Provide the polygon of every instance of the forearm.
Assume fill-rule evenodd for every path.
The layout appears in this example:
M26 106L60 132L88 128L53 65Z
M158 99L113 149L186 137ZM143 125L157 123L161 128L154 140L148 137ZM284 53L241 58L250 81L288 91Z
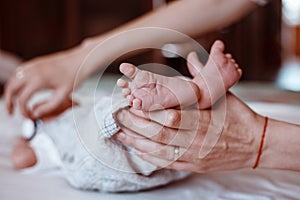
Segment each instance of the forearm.
M262 152L261 159L259 166L265 168L280 169L300 171L300 126L298 125L290 124L285 122L273 120L270 119L267 129L264 147Z
M243 16L247 14L257 6L249 0L182 0L180 1L176 1L160 8L126 24L108 33L109 35L136 28L147 27L156 27L172 29L190 36L194 36L221 28L239 19Z
M235 21L255 8L257 6L248 0L184 0L180 1L176 1L155 11L145 15L135 20L113 30L105 34L85 40L82 46L86 47L87 46L94 47L104 40L105 40L125 31L137 28L150 27L155 27L171 29L183 33L192 37L198 35L200 35L225 26ZM120 53L132 50L138 46L149 46L147 45L161 46L166 43L176 42L180 39L175 37L164 37L159 34L149 34L151 33L138 37L127 37L123 42L117 41L108 43L104 48L99 49L95 52L95 56L90 58L90 62L86 63L84 73L89 75L102 66L105 66L112 59L119 56Z

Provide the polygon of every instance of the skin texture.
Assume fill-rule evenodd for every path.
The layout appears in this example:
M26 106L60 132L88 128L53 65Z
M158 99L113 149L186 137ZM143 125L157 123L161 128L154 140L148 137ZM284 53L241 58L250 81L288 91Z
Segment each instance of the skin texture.
M220 41L216 41L212 47L210 56L207 63L202 70L199 70L194 78L190 82L177 77L169 77L163 76L146 71L140 70L133 65L124 63L120 67L120 71L126 76L132 80L131 82L121 79L118 80L117 85L122 88L123 96L128 99L130 105L134 108L148 111L153 110L176 107L184 108L197 103L199 109L209 108L237 82L241 76L242 72L230 54L224 54L224 43ZM197 60L197 56L195 53L191 53L188 57L187 64L191 64L195 60ZM200 69L203 66L194 66ZM200 63L199 60L193 64Z
M25 138L18 138L17 142L15 145L11 154L11 158L14 168L18 170L34 166L37 162L37 158L35 154L33 149L31 148Z
M145 160L158 166L178 170L182 170L203 173L213 171L233 170L237 169L254 167L257 156L265 121L265 117L259 115L253 111L244 103L228 91L225 97L220 99L212 109L208 110L200 110L196 109L180 110L171 109L148 112L134 109L123 110L117 114L117 119L122 129L115 137L120 141L136 149L136 154ZM279 169L300 171L300 161L299 157L300 149L300 126L270 119L266 131L263 148L258 168ZM188 66L192 75L196 75L197 69ZM175 147L179 147L179 155L175 156ZM222 117L225 112L225 118Z
M235 114L227 116L226 120L223 125L223 129L221 135L218 139L216 144L207 142L203 142L207 132L211 117L211 111L187 110L183 111L173 110L169 110L165 111L168 117L164 128L156 117L161 116L163 111L157 111L150 119L155 121L149 122L145 114L132 109L129 111L123 111L119 113L117 117L120 123L125 127L131 128L123 128L121 133L116 136L118 140L137 149L137 153L141 158L159 166L179 170L193 171L201 173L210 171L229 170L251 167L255 161L256 156L259 143L261 128L263 124L263 118L257 116L245 105L237 98L229 93L226 100L228 109L228 114L232 112ZM178 160L174 161L174 150L175 146L180 146L180 156ZM204 157L200 157L201 148L205 148L210 149L208 154ZM248 115L241 117L235 113L238 111L248 111ZM175 129L181 123L185 124L181 129ZM145 127L146 123L150 129L144 130L138 127ZM249 126L250 123L256 129L252 130ZM241 128L245 130L242 135L239 131ZM183 121L178 121L182 116L191 116L189 117L182 117ZM217 124L212 125L217 127Z
M40 118L46 115L50 115L54 112L61 110L60 106L65 104L64 102L69 100L73 88L77 88L85 79L100 68L106 65L112 57L119 57L121 52L125 52L136 48L137 46L154 44L157 46L161 46L166 43L174 43L179 39L175 37L162 37L161 35L149 33L144 35L137 40L135 36L120 40L113 41L104 48L97 50L85 64L76 78L76 76L81 64L94 47L106 39L125 31L137 28L150 27L158 27L171 29L183 33L192 37L206 33L228 25L241 18L257 7L257 5L248 0L191 0L187 1L175 1L165 6L104 34L91 38L86 38L80 45L69 50L33 59L20 65L24 71L25 77L22 79L17 79L14 75L5 87L5 101L8 112L12 114L15 107L15 102L19 103L22 114L27 117L36 118ZM27 103L34 94L43 89L49 89L53 90L52 97L36 106L32 110L27 107Z
M225 122L222 125L222 131L218 139L216 144L205 141L206 136L211 117L211 110L200 111L198 110L189 110L181 111L172 109L161 111L146 112L132 109L128 110L124 110L118 114L117 118L119 122L123 127L121 132L117 134L116 139L136 149L136 154L145 160L158 166L178 170L182 170L203 173L213 171L233 170L237 169L253 167L256 159L260 143L265 120L264 117L255 113L233 94L229 93L226 96L226 103L227 113ZM299 145L300 141L300 126L269 119L263 149L258 168L277 169L300 171L300 162L299 157L300 149ZM178 160L174 161L174 152L175 146L180 146L180 155ZM208 149L208 153L203 157L199 156L202 149ZM218 131L209 133L218 134ZM219 125L213 123L213 127ZM243 116L238 114L243 112Z

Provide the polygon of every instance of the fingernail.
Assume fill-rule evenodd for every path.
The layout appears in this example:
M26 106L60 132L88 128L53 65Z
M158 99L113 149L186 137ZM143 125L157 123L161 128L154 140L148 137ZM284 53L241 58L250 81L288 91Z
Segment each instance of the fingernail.
M34 118L39 118L40 117L39 112L34 112L33 115Z

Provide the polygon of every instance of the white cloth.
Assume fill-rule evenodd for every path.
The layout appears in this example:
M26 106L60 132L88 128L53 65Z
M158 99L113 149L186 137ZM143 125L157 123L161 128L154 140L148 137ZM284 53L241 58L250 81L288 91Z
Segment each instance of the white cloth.
M95 106L91 106L79 107L65 113L57 119L49 123L45 123L37 130L47 134L54 143L60 158L59 165L63 175L73 187L82 189L113 192L130 191L138 191L164 185L173 181L187 177L189 173L185 172L180 172L172 170L161 169L141 159L134 154L128 151L126 147L115 140L106 138L101 135L101 128L103 124L103 120L110 112L118 107L111 107L111 98L105 97L98 100ZM32 147L36 148L36 144ZM53 169L53 161L51 166ZM36 139L35 137L32 142Z
M27 174L36 173L43 174L58 173L62 166L62 162L60 158L59 154L55 145L48 135L43 132L41 132L35 136L33 140L31 140L30 145L34 150L35 154L38 159L36 164L32 167L23 169L21 173Z

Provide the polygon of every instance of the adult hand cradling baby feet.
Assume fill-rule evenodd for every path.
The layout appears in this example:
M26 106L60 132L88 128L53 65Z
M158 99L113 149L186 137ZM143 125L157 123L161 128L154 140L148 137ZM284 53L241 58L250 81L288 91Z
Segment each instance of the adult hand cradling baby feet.
M194 55L190 54L188 58L188 68L193 77L192 81L187 81L176 78L165 77L140 70L129 64L124 64L119 68L125 75L134 80L130 82L119 80L118 85L123 88L124 96L128 98L131 109L119 112L116 117L123 129L115 136L118 140L136 149L136 154L145 160L158 166L176 170L194 171L202 173L211 171L230 170L252 167L299 170L300 164L294 162L293 148L289 148L291 154L286 154L285 145L290 141L287 137L281 138L285 128L290 129L289 136L298 141L297 131L299 126L285 123L263 117L254 112L244 103L235 96L229 92L222 98L209 110L190 109L184 110L173 109L173 107L181 104L198 103L200 108L207 108L213 105L224 93L219 93L218 87L222 85L216 85L213 80L216 75L211 70L211 63L215 63L223 80L223 87L227 90L238 81L241 75L241 70L229 54L223 54L224 47L222 43L218 41L213 45L209 60L204 68L200 69L201 65ZM174 93L180 92L181 84L185 87L194 89L181 94L190 97L196 94L201 94L197 101L173 101L173 99L164 102L165 96L169 96L171 92L160 86L167 83ZM163 98L162 107L170 109L145 112L151 109L151 105L158 103ZM277 152L280 148L285 149L282 153ZM143 82L141 75L146 77ZM158 88L155 83L160 83ZM207 81L203 85L203 79ZM205 94L211 94L208 98ZM285 155L290 155L290 159ZM206 74L209 78L205 79Z
M264 117L251 110L245 103L229 92L221 100L217 99L223 95L222 91L226 91L237 82L241 75L241 70L229 54L223 54L224 46L218 41L213 45L209 61L202 70L196 56L190 54L188 58L188 69L193 77L192 81L187 81L176 78L165 77L140 70L129 64L124 64L119 68L125 75L134 80L130 82L119 80L118 85L123 88L124 97L127 97L132 108L119 112L116 117L123 130L115 136L118 140L136 149L136 154L147 161L161 167L177 170L191 171L200 173L247 168L255 168L284 169L300 171L300 164L298 154L294 152L299 150L300 137L298 125L286 123ZM170 95L170 91L160 86L166 83L176 95L181 92L179 88L183 85L187 88L191 87L195 90L188 90L180 95L187 95L194 97L195 93L200 94L198 101L176 101L172 100L164 101L165 96ZM180 110L172 108L183 103L197 103L200 108L207 108L215 104L211 109L199 110L199 108L193 108ZM164 110L151 110L151 105L158 103L162 99ZM215 85L214 78L218 72L222 76L223 84ZM212 61L216 64L218 70L215 74L210 71ZM136 78L142 76L146 76L144 83L140 78ZM225 90L217 90L220 85ZM172 80L176 80L174 87ZM155 87L158 81L159 87ZM204 96L208 93L212 96ZM202 80L206 80L204 85ZM209 78L205 79L206 74Z

